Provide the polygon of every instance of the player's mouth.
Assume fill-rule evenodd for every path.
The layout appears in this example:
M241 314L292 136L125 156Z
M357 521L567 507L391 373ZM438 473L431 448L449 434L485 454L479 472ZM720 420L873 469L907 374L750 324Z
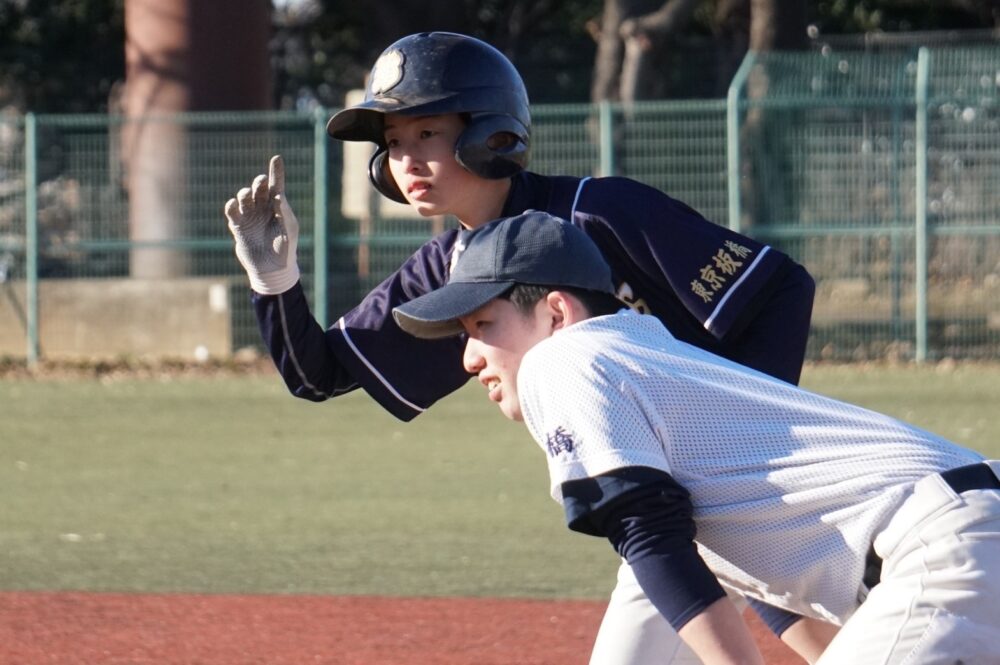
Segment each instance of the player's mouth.
M420 200L428 194L433 187L430 183L423 181L411 182L407 189L407 195L414 200Z
M493 401L500 401L500 392L501 384L500 380L496 378L492 378L483 383L487 387L489 399Z

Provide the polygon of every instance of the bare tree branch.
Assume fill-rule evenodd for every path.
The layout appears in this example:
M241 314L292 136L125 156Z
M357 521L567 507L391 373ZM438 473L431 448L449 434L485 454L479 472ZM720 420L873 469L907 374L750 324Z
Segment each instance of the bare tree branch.
M624 19L619 29L624 42L624 57L621 70L620 97L623 101L634 101L648 96L652 86L653 66L656 55L668 43L687 25L699 0L667 0L657 11L636 17Z
M695 8L700 0L667 0L657 11L641 16L624 20L620 29L623 38L634 38L646 43L641 44L644 48L650 48L651 42L667 40L686 26Z

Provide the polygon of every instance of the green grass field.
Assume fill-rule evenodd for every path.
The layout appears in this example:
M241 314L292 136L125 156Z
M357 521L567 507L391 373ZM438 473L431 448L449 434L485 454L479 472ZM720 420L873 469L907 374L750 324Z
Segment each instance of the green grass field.
M46 589L163 592L512 596L548 598L605 598L612 585L617 559L606 542L569 533L562 525L561 509L548 497L544 457L520 426L505 420L476 386L469 386L412 423L404 425L381 411L360 391L319 406L289 397L277 376L226 376L145 380L128 379L0 380L0 590ZM895 415L991 455L1000 455L1000 365L914 368L809 367L802 382L806 387Z

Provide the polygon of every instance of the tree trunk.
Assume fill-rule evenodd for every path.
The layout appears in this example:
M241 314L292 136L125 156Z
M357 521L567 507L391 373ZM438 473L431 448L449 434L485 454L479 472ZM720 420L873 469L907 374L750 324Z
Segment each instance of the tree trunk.
M137 278L185 277L190 271L190 255L185 251L169 245L188 236L189 213L186 186L188 147L186 127L168 116L195 110L263 110L271 107L271 85L267 49L270 27L270 3L265 0L216 0L210 4L195 0L125 0L126 51L126 80L123 106L128 120L122 127L121 148L129 201L130 239L140 245L130 251L130 273Z
M765 67L756 67L747 81L747 97L750 104L742 130L741 144L743 148L741 185L744 217L740 224L745 232L754 226L785 221L783 217L797 210L792 188L788 186L790 145L783 129L793 124L788 111L766 110L760 105L753 102L768 98L774 73ZM757 53L776 51L803 50L807 44L805 3L800 0L750 0L750 22L749 49Z
M807 47L806 18L806 3L802 0L750 0L751 8L750 46L755 52L802 50Z
M725 97L728 91L729 85L746 54L749 47L750 25L750 0L719 0L714 17L714 37L718 56L717 65L718 69L716 79L718 83L717 96Z
M624 42L624 57L621 69L620 97L623 102L630 102L652 97L654 88L655 60L662 59L665 49L675 35L687 25L699 0L667 0L657 11L634 18L628 18L623 21L619 30Z
M627 17L628 0L605 0L603 12L596 35L597 47L591 90L591 102L596 103L603 101L615 101L619 99L619 84L621 67L624 55L624 45L619 32L622 21Z

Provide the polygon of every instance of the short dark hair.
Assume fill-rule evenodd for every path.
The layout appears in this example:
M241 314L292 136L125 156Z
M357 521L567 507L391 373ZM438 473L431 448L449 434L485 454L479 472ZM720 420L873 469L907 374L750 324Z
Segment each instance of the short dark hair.
M517 284L501 295L501 298L509 300L521 314L528 314L535 305L551 291L562 291L570 294L579 299L586 308L591 316L599 316L616 313L627 305L613 295L608 293L572 287L524 284Z

